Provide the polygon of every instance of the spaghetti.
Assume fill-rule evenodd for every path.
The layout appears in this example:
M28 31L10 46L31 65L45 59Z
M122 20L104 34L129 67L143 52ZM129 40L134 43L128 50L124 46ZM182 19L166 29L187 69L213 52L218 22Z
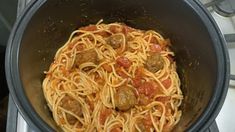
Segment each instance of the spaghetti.
M72 33L68 40L57 52L55 56L54 61L47 72L45 72L46 76L43 82L43 92L54 119L57 124L65 131L106 131L117 132L121 131L126 132L139 131L171 131L174 126L179 122L181 115L179 108L183 97L180 87L180 81L176 69L176 64L173 59L174 53L169 49L170 41L164 38L158 33L152 30L145 31L129 27L121 23L117 23L103 24L101 20L95 25L91 25L80 28Z

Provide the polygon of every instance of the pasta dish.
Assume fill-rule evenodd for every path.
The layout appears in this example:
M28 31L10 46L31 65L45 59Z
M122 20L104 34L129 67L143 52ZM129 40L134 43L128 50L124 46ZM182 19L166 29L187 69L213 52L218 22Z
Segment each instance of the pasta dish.
M171 45L170 40L162 37L158 32L151 30L142 30L133 28L121 23L117 23L103 24L102 20L95 24L86 26L75 30L70 36L68 40L56 53L54 59L49 68L43 81L43 90L45 98L51 111L56 124L65 131L86 131L91 132L95 131L100 132L122 132L143 132L154 131L158 132L167 131L172 131L173 127L179 122L182 112L179 110L183 97L180 87L180 80L176 71L176 63L174 59L174 54L169 47Z

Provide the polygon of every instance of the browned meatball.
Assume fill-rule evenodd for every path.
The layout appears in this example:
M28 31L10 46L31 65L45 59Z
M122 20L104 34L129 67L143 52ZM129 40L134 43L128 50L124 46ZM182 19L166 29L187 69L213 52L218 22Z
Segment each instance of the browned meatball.
M68 95L67 95L61 100L61 104L60 106L67 110L72 112L73 113L78 116L82 116L82 108L80 103L72 97ZM76 123L77 119L73 116L69 114L66 114L66 117L69 123L72 124Z
M152 56L147 57L146 65L145 66L149 71L154 73L162 69L163 69L164 65L164 61L160 54L159 53L155 53L151 55Z
M123 41L123 36L120 34L115 34L111 36L107 39L107 44L108 44L114 48L112 49L115 49L120 48L122 43L123 43L124 39Z
M94 49L90 49L92 50L85 51L78 54L77 54L76 58L76 62L75 62L78 67L83 63L87 62L91 62L95 64L99 63L98 62L98 56L95 50Z
M136 104L137 100L137 99L134 92L132 88L127 86L123 86L119 88L115 96L115 104L118 109L122 111L124 111L128 110L134 106Z

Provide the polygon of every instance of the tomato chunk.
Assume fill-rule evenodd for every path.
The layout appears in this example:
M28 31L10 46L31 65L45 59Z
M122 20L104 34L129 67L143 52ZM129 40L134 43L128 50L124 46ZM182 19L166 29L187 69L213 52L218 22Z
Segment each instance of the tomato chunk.
M136 77L132 79L133 83L133 86L137 88L141 85L142 81L143 80L139 77Z
M170 78L168 78L162 81L163 86L167 89L171 86L171 82L172 83Z
M110 73L111 71L112 73L112 67L106 63L107 64L103 64L102 66L106 71Z
M122 27L117 26L115 25L111 25L109 28L112 33L118 33L122 32Z
M139 89L137 89L140 94L143 94L149 97L153 97L155 95L156 91L156 89L153 83L154 82L145 82L141 84L138 88Z
M113 132L122 132L121 128L115 127L117 128L114 128L110 131Z
M104 124L106 120L112 112L112 110L107 108L105 108L101 111L100 116L100 123L103 124Z
M116 61L117 63L117 64L125 68L129 68L132 64L132 62L126 57L119 57L119 59L118 57Z
M107 32L105 31L101 31L96 33L94 33L102 36L103 37L107 37L111 35Z
M165 103L171 100L171 97L169 96L164 96L162 97L157 97L156 100L161 102L164 103Z

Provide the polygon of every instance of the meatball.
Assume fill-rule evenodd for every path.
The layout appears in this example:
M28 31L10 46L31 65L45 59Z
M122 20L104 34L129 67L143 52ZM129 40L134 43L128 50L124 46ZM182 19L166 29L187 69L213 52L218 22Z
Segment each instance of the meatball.
M80 103L72 97L67 95L61 100L61 104L60 106L67 110L72 112L73 113L78 116L82 116L82 108ZM77 120L75 117L70 114L66 114L66 117L69 123L71 124L75 124Z
M127 86L123 86L119 88L115 96L115 104L118 110L125 111L129 110L131 108L136 104L137 100L137 99L134 92L132 88Z
M159 53L155 53L151 55L152 56L147 57L146 65L145 66L149 71L154 73L162 69L163 69L164 65L164 61L160 54Z
M111 36L107 39L107 44L108 44L114 48L112 49L117 49L121 47L121 43L122 44L124 40L122 35L120 34L115 34Z
M77 54L76 58L76 62L75 62L78 67L79 67L80 64L87 62L91 62L95 64L99 63L98 62L98 56L95 50L94 49L90 49L92 50L85 51L78 54Z

